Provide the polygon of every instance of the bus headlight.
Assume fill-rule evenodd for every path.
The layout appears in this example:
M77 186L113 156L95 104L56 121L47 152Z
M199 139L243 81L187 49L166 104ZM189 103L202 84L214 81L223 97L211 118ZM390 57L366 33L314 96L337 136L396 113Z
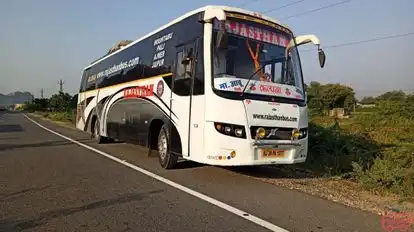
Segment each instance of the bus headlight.
M230 124L224 123L215 122L214 125L217 131L223 134L234 137L241 138L246 138L245 127L241 125Z
M291 138L292 140L296 140L299 139L300 135L300 133L299 129L293 129L292 131Z
M307 128L303 128L301 129L293 129L292 132L291 136L291 140L296 140L306 138L307 134Z
M265 137L266 132L264 128L260 127L256 130L256 139L261 139Z

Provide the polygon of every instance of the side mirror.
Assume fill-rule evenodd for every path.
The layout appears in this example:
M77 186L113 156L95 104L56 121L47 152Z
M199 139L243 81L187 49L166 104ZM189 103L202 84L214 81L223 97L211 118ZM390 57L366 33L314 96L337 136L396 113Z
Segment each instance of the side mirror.
M326 56L324 52L321 48L318 48L318 56L321 69L322 68L324 67L326 59Z
M187 65L190 64L191 61L193 57L193 48L190 48L190 49L187 53L185 57L181 62L183 65Z
M301 35L303 36L298 36L292 39L288 44L285 50L285 56L287 59L290 50L291 48L296 46L297 47L305 44L312 43L318 47L318 57L321 69L322 68L323 68L325 64L326 57L324 52L320 47L320 42L318 38L314 35Z
M216 48L221 49L227 49L228 45L228 38L227 33L225 29L225 21L220 21L219 26L220 27L218 33L217 32L216 44Z
M181 64L186 65L188 65L190 63L191 59L190 57L186 57L182 60Z

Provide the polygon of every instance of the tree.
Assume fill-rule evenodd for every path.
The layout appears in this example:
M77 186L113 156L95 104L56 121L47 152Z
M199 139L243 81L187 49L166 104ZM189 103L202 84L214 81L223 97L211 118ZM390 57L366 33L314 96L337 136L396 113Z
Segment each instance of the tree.
M393 90L395 91L390 91L385 93L381 95L376 98L377 100L381 100L398 101L402 101L404 100L406 96L404 92L400 90L399 91Z
M112 53L133 42L133 40L122 40L120 41L115 45L108 50L107 54L111 54Z
M310 82L309 86L306 86L307 97L309 108L313 109L315 112L315 110L321 112L324 108L324 103L321 97L320 91L321 93L322 86L319 82L313 81L311 82Z
M360 102L362 104L375 104L376 99L373 97L363 97Z
M27 101L26 100L25 105L23 108L24 110L32 112L33 111L47 111L49 107L49 99L41 98L36 98L32 100L34 101Z
M336 108L352 108L355 103L356 103L355 94L354 90L350 87L339 84L329 84L323 85L318 82L311 82L307 90L308 98L308 102L309 108L319 110L319 111Z
M414 94L410 94L406 96L406 101L412 103L414 103Z
M59 92L59 94L54 94L50 99L50 107L52 111L66 111L70 109L70 105L72 97L67 93Z

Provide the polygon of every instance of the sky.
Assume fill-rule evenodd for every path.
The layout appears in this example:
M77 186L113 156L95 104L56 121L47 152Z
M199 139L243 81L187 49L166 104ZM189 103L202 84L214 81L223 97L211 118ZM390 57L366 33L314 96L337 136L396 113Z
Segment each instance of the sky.
M43 87L45 98L59 91L59 79L64 81L64 91L74 95L78 90L82 71L90 62L106 53L108 49L122 39L137 39L187 12L206 5L225 5L239 7L258 12L267 11L298 0L210 0L160 0L156 1L144 0L119 0L115 1L103 0L0 0L0 93L5 94L16 91L28 91L39 97ZM414 0L354 0L332 7L298 16L295 15L335 3L342 0L306 0L296 4L265 14L291 27L296 35L307 34L314 34L319 37L327 57L325 68L321 69L318 63L317 52L311 49L312 45L305 45L300 54L301 56L305 82L316 81L323 83L340 83L353 87L359 99L362 96L374 96L390 90L401 90L414 93L414 35L348 46L330 47L339 44L414 32Z

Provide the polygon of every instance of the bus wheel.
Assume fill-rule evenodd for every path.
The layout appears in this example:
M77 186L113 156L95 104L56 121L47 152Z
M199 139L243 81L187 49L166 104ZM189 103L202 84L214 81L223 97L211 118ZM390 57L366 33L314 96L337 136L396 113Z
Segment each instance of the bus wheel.
M92 136L97 143L102 143L104 142L104 138L100 135L99 130L99 124L97 118L94 122L94 124L92 132Z
M174 168L177 163L178 159L178 156L172 154L171 151L170 147L169 140L170 139L167 131L168 131L166 125L162 125L158 138L158 153L159 161L161 166L166 169L170 169Z

